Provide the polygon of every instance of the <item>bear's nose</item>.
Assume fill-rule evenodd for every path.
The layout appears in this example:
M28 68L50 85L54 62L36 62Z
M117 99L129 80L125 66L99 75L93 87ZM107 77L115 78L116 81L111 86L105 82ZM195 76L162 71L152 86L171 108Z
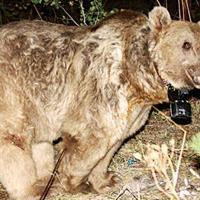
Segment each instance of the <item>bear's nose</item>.
M200 65L196 66L194 66L189 68L189 69L186 70L186 73L188 77L196 88L200 89Z
M197 85L200 85L200 76L194 76L193 81L194 79L194 83Z

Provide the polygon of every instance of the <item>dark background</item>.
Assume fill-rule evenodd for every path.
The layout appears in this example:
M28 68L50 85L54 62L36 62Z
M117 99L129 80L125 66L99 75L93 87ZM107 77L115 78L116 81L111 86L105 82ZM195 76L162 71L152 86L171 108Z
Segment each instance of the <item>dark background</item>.
M83 21L81 18L80 7L80 0L32 0L16 0L12 1L6 0L0 0L0 24L4 24L13 21L24 19L41 19L53 22L69 24L73 24L73 20L70 20L66 12L71 15L71 16L77 23L81 25ZM95 12L98 13L98 3L100 6L100 11L104 14L100 15L98 19L100 19L104 16L109 14L110 12L114 12L121 9L130 9L139 11L144 13L148 13L153 7L158 5L158 0L89 0L82 0L83 4L84 11L88 18L87 21L87 25L94 24L93 18L96 16ZM191 14L192 21L196 22L196 21L200 20L200 0L180 0L180 9L178 9L178 0L159 0L159 3L163 6L167 7L173 19L179 19L179 10L181 10L182 14L186 20L189 20L189 17L187 13L187 9L186 2ZM93 13L89 16L88 11L92 10ZM96 5L96 11L94 8Z

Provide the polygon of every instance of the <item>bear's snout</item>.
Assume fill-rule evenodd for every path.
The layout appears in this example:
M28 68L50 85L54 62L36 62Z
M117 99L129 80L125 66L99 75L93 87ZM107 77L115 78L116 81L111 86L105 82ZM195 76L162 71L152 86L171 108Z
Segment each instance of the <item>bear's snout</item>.
M189 68L189 69L186 70L186 74L191 82L192 82L193 86L197 88L198 89L200 89L200 65L196 66L194 68L194 66Z

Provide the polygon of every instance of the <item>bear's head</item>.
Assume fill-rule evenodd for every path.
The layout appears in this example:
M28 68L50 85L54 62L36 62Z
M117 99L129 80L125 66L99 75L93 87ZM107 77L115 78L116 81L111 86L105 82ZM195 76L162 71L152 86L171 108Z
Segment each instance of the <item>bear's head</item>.
M161 78L167 83L169 83L178 89L185 87L190 89L195 87L200 89L200 25L197 23L188 22L184 21L173 21L170 16L166 8L160 7L155 7L149 14L149 24L151 31L149 41L149 46L150 54L156 67L158 73Z

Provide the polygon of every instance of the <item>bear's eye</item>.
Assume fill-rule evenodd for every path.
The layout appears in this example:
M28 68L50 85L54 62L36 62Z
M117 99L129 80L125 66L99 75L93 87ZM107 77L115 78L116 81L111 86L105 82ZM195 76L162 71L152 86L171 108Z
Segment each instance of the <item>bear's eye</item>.
M184 42L182 47L184 50L188 50L192 48L190 47L192 47L190 42Z

